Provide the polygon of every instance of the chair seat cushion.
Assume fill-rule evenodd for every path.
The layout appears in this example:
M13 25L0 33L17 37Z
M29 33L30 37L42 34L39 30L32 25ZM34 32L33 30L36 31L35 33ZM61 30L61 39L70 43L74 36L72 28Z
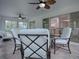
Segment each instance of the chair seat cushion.
M56 39L55 43L58 44L67 44L68 40Z

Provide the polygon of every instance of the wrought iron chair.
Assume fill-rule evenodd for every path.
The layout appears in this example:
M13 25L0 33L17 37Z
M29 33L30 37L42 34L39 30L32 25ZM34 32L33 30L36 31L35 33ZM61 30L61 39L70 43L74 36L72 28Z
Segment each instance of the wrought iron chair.
M19 34L18 35L21 41L21 48L20 52L21 50L22 59L26 59L24 58L29 59L50 59L50 52L49 48L50 42L49 44L50 36L49 31L46 29L27 29L27 30L23 32L24 31L19 32L21 33Z
M54 45L54 55L56 50L56 45L60 45L58 44L63 45L67 45L68 49L68 50L70 53L71 55L71 51L69 46L71 33L72 29L73 28L67 27L65 28L64 28L60 36L61 37L54 37L52 41Z
M19 49L20 49L20 47L21 43L19 38L18 37L18 33L20 32L19 29L12 29L11 32L13 37L14 45L15 45L14 48L13 54L15 54L15 51Z

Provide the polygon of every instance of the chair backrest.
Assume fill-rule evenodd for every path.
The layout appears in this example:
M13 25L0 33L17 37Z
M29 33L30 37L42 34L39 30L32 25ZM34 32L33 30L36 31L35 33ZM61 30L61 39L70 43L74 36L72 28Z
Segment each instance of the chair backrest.
M17 45L15 44L21 44L20 39L18 37L18 33L20 33L20 29L16 28L15 28L11 30L11 32L13 39L15 46Z
M49 33L50 35L49 30L45 29L27 29L25 30L20 31L20 35L19 36L21 39L21 43L23 47L24 55L25 57L34 58L43 58L41 59L46 58L47 58L48 42L50 40L49 35L50 37Z
M59 36L62 38L70 38L72 30L73 29L69 27L65 27L67 28L64 28L61 35Z
M8 31L9 32L4 31L0 31L0 38L5 38L5 37L9 38L7 37L12 38L12 36L10 32Z

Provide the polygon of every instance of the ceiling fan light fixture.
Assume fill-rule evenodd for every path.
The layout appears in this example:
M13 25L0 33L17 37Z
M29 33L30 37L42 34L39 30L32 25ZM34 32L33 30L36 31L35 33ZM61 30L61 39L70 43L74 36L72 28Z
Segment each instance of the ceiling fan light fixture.
M40 3L39 5L42 9L43 7L44 9L45 5L44 3Z
M22 19L20 16L18 19Z
M20 13L18 19L22 19L22 17Z

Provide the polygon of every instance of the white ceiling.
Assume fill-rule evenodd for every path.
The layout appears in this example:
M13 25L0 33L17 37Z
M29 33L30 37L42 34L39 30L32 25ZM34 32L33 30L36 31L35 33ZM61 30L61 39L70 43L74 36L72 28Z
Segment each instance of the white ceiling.
M9 16L14 17L18 16L18 13L21 13L25 16L32 18L33 17L38 17L36 16L47 14L53 12L57 10L60 10L60 8L63 12L63 10L68 8L69 7L76 5L74 4L79 5L79 0L55 0L58 2L56 4L52 5L51 4L51 9L47 10L42 8L38 10L36 10L37 5L31 5L27 3L32 2L38 2L38 0L0 0L0 15L5 16Z
M25 15L26 16L30 17L34 17L40 14L43 14L45 12L44 9L36 10L37 5L31 5L27 3L32 2L38 2L38 0L0 0L0 15L7 16L12 16L13 17L18 15L18 13L21 13Z

